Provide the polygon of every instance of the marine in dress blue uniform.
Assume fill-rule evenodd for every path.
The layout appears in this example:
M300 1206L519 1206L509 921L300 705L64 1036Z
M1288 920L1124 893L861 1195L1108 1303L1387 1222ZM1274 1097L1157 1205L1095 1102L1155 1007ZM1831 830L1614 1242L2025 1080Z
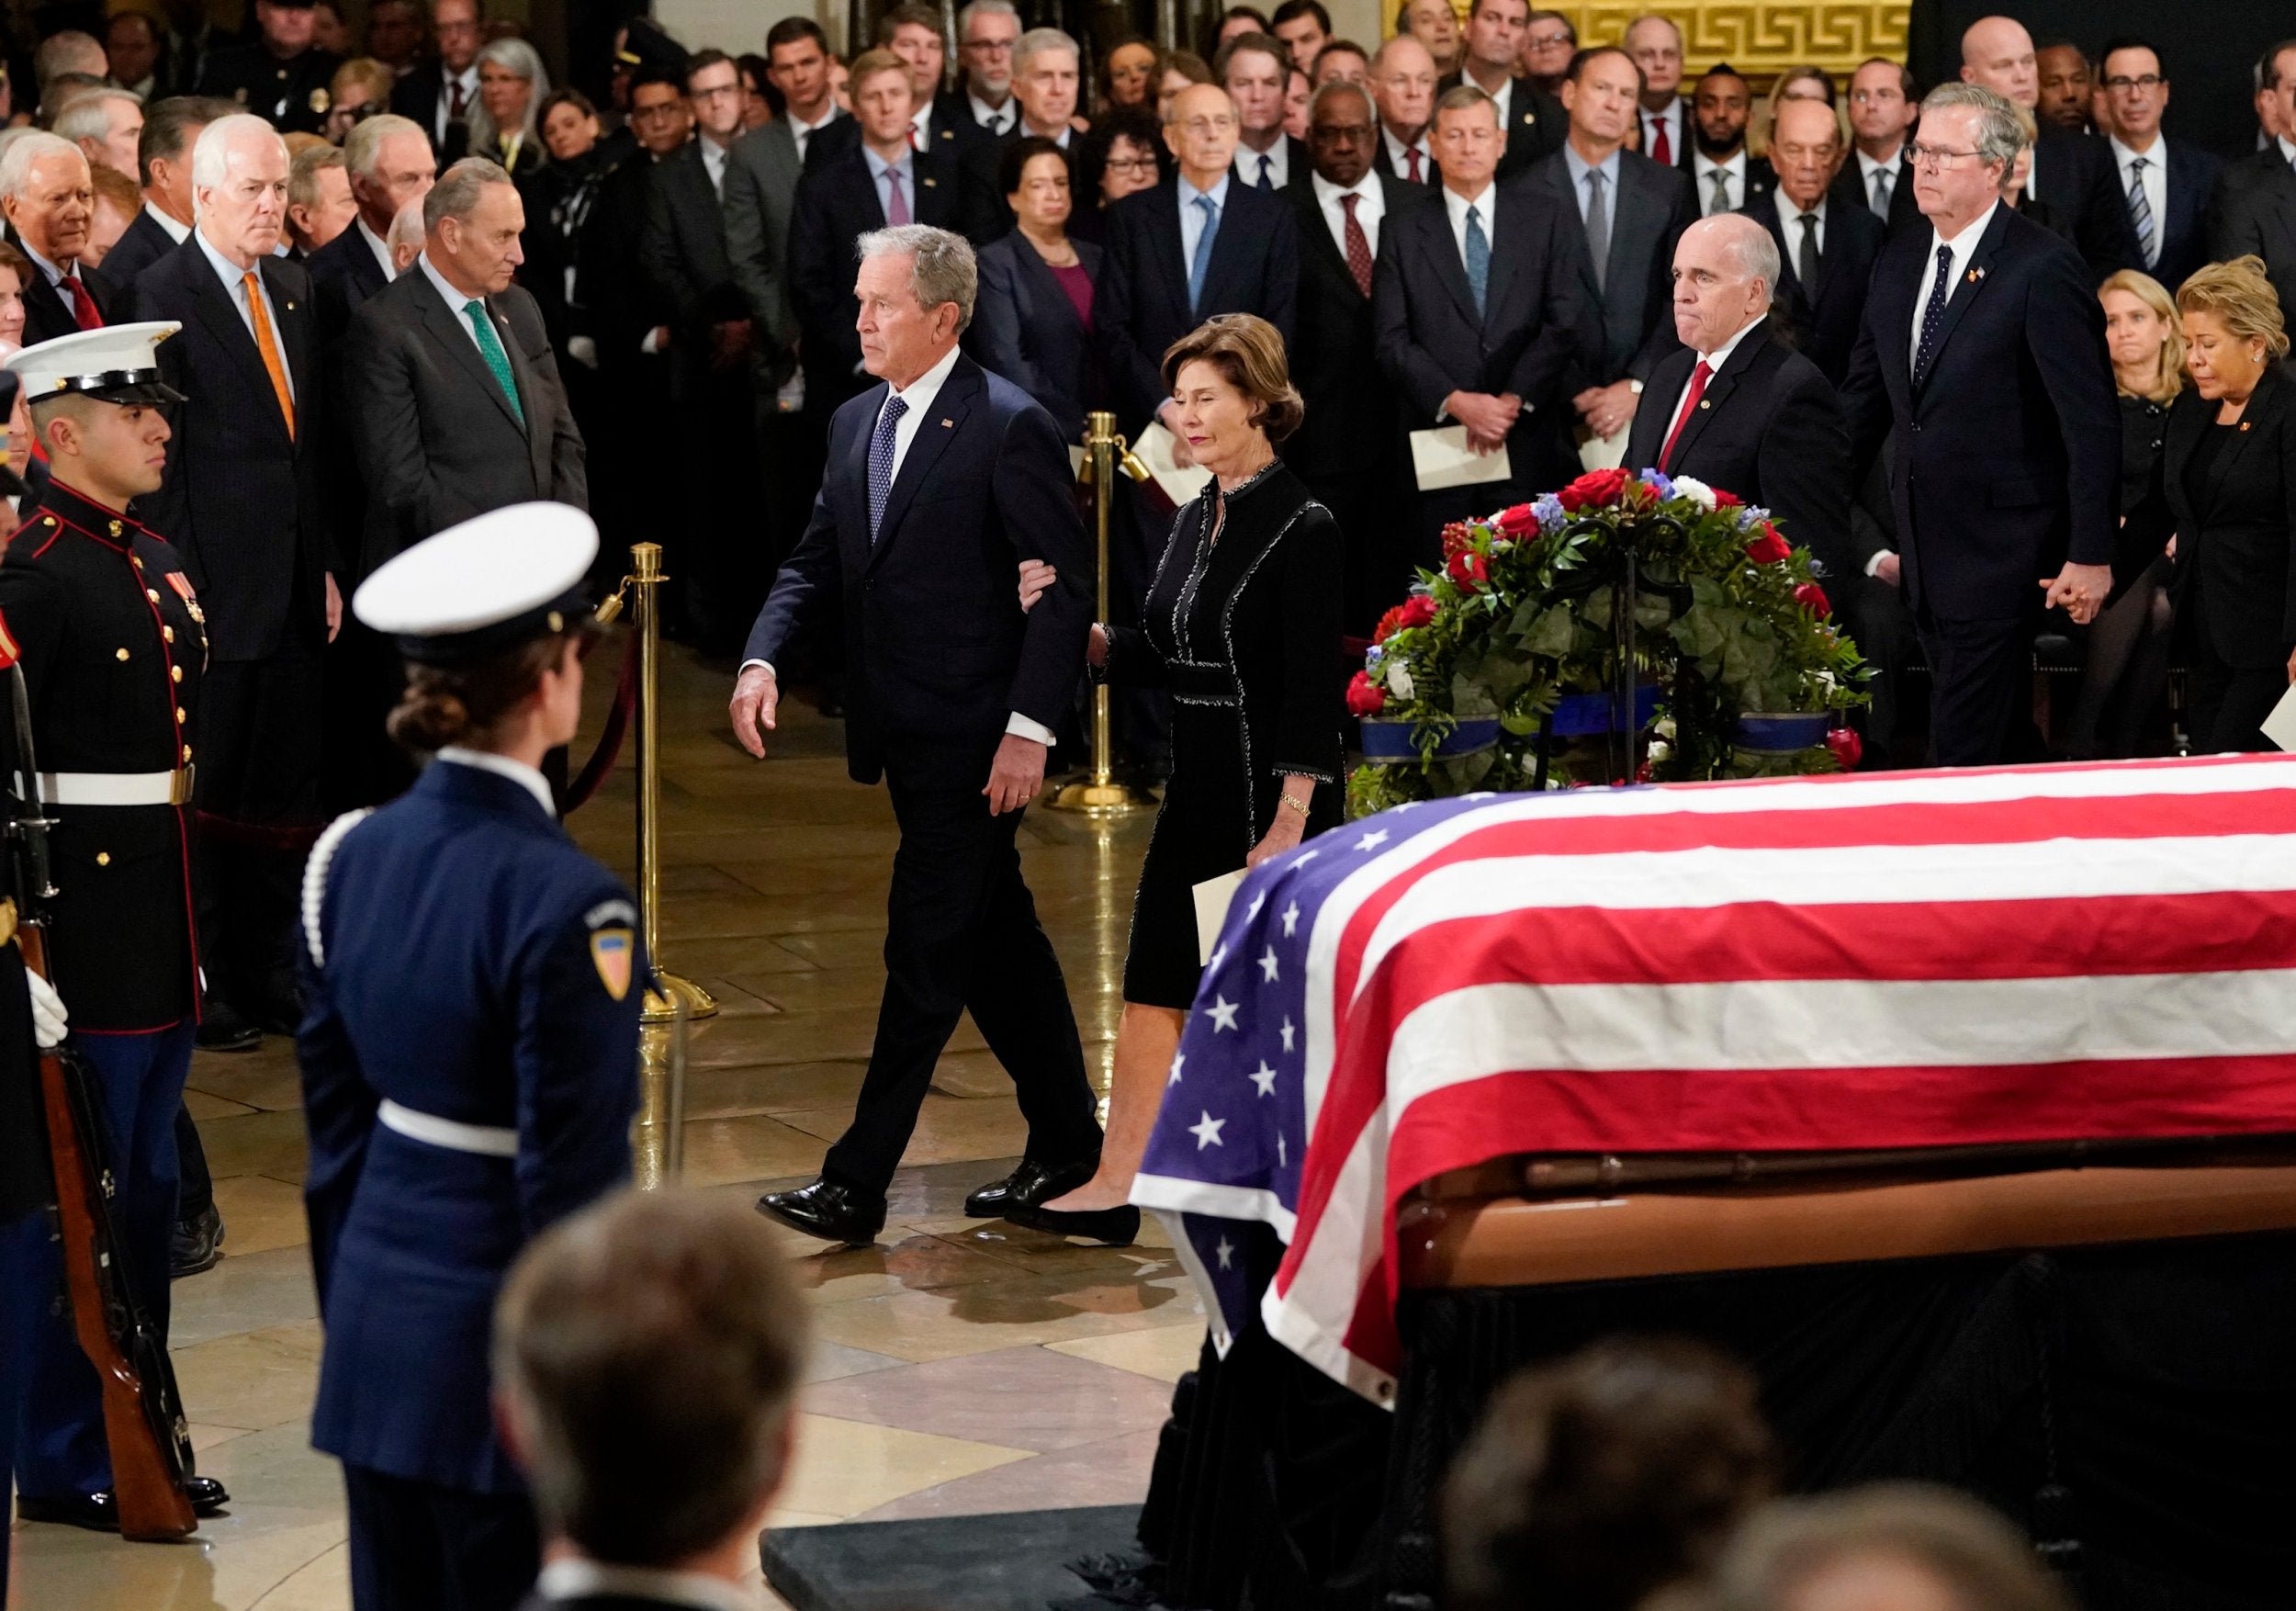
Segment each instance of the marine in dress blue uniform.
M159 487L168 431L158 405L185 400L161 381L152 348L181 327L149 321L81 332L38 344L9 358L51 455L49 481L0 558L0 656L14 656L25 676L51 835L53 900L48 941L56 988L73 1007L74 1042L95 1070L105 1111L129 1276L145 1312L165 1335L178 1167L174 1124L192 1052L197 1012L198 951L189 892L193 729L207 657L203 610L170 544L123 513L130 501ZM34 1317L24 1339L24 1411L16 1459L20 1515L111 1531L118 1527L97 1378L73 1334L57 1246L35 1220L20 1263ZM212 1479L197 1478L191 1496L199 1514L211 1515L228 1496Z
M578 849L555 818L548 787L534 766L490 750L445 747L400 800L336 820L314 848L304 879L300 964L308 1010L298 1037L310 1148L306 1193L324 1346L311 1440L344 1464L357 1611L510 1611L539 1570L535 1524L522 1481L495 1435L490 1410L489 1331L499 1286L523 1245L545 1227L627 1180L645 968L633 899L613 875ZM579 588L597 546L590 519L559 504L526 504L495 512L432 537L395 558L361 585L354 611L417 665L478 676L541 637L568 638L589 616Z

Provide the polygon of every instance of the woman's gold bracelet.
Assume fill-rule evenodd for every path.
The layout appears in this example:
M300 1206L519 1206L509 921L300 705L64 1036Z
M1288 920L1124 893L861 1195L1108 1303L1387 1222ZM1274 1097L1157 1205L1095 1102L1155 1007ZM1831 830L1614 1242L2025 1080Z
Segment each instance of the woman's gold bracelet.
M1309 803L1299 799L1287 793L1279 793L1279 799L1281 804L1292 809L1304 817L1311 814L1311 806Z

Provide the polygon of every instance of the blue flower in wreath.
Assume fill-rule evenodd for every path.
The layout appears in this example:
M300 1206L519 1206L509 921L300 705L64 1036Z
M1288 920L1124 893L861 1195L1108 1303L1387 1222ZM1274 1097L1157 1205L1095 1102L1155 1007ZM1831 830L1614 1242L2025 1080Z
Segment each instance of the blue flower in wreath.
M1556 494L1548 493L1538 497L1533 503L1533 511L1542 534L1549 535L1560 529L1568 521L1568 514Z
M1661 501L1671 499L1674 495L1674 486L1671 479L1655 468L1642 469L1639 478L1643 484L1656 493Z
M1744 504L1738 509L1736 516L1737 529L1742 534L1761 524L1770 518L1767 510Z

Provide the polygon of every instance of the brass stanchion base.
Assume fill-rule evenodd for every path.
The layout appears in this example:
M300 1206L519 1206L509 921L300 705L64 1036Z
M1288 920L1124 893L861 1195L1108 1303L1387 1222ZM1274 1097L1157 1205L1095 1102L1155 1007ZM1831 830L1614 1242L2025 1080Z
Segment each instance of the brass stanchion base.
M1154 807L1158 798L1151 792L1112 777L1098 777L1088 772L1049 784L1040 802L1048 808L1079 813L1090 817L1113 817Z
M685 1018L695 1020L715 1016L719 1010L717 1004L708 991L693 982L663 971L657 971L655 977L657 986L647 988L641 1020L643 1024L657 1024L673 1021L679 1016L679 1006L682 1003Z

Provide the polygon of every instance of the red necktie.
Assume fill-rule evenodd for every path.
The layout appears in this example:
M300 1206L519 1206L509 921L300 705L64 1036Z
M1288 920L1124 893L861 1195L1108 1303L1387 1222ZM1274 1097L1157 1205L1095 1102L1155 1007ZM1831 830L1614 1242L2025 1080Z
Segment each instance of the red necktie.
M450 122L463 121L467 109L467 92L463 84L458 78L450 82L449 89L450 95L448 116Z
M1672 166L1672 158L1666 119L1654 117L1651 121L1652 132L1649 154L1652 160L1663 166Z
M1703 357L1696 365L1680 411L1670 432L1660 456L1658 467L1661 472L1666 470L1675 445L1686 423L1699 405L1712 371Z
M75 271L64 276L61 283L72 303L76 326L84 332L103 327L103 318L93 299Z
M1406 153L1409 165L1408 179L1413 183L1423 183L1422 160L1422 152L1414 145L1408 148Z
M1371 295L1374 263L1367 234L1357 217L1356 208L1361 197L1356 193L1346 193L1340 197L1343 206L1345 250L1348 268L1361 294L1367 298Z

